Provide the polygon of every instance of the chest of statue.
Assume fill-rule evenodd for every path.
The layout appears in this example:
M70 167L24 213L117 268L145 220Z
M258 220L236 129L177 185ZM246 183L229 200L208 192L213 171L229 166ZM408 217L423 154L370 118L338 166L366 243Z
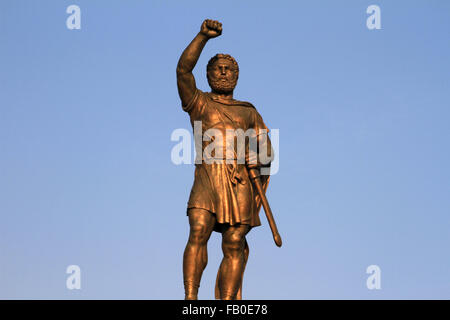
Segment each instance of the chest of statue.
M229 105L218 102L211 99L208 99L202 118L202 127L204 131L213 128L218 129L224 132L231 129L234 130L241 129L245 131L253 126L253 108L245 106L229 104Z

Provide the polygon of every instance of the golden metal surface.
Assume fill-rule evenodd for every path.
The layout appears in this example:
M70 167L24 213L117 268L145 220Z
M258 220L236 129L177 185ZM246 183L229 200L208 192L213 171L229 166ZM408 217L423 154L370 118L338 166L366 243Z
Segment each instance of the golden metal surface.
M256 108L251 103L233 99L233 93L239 74L239 67L234 58L226 54L218 54L209 61L207 68L207 78L212 92L206 93L198 89L192 72L207 41L222 34L222 23L212 20L205 20L201 26L201 30L182 53L177 66L177 84L183 110L189 114L192 126L201 121L201 132L194 132L200 162L196 160L195 177L188 204L187 213L189 220L190 232L183 259L183 273L185 289L185 299L192 300L197 299L202 273L207 264L207 243L213 231L221 232L222 236L222 248L224 256L217 275L215 291L215 298L224 300L241 299L243 275L250 251L245 236L252 228L260 225L259 210L263 204L276 244L281 247L281 240L269 205L265 196L265 192L269 182L269 175L260 175L260 169L264 167L268 168L273 157L273 153L270 141L267 135L268 130ZM242 141L237 134L230 137L230 132L246 132ZM262 161L262 154L266 154L269 161ZM214 152L207 153L211 148Z

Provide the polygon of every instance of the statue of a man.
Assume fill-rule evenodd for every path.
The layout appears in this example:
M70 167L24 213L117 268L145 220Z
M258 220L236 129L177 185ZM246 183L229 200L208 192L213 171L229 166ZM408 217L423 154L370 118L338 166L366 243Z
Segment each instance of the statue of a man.
M259 212L261 205L261 200L249 176L249 170L268 168L272 159L272 150L265 125L260 115L252 104L233 99L233 91L237 83L239 72L238 65L234 58L227 54L218 54L211 58L207 66L207 78L212 92L203 92L196 88L196 83L192 72L207 41L222 34L222 23L212 20L205 20L201 26L201 30L183 52L177 66L177 84L183 110L188 113L193 127L200 123L201 137L194 132L197 146L202 146L197 151L197 157L202 157L199 162L196 158L195 178L188 203L187 214L189 218L190 230L188 242L184 253L183 266L185 293L185 300L196 300L203 271L207 264L207 243L213 231L221 232L222 236L222 248L224 256L217 275L215 295L216 299L230 300L242 298L242 279L249 252L248 244L245 237L252 227L260 226ZM244 160L240 156L238 138L228 133L232 131L237 132L246 132L244 146ZM260 176L264 191L268 186L269 174ZM257 143L257 150L249 146L254 139ZM215 143L214 154L210 152L211 143ZM264 152L266 160L261 162L260 156ZM215 130L215 134L211 134L211 129Z

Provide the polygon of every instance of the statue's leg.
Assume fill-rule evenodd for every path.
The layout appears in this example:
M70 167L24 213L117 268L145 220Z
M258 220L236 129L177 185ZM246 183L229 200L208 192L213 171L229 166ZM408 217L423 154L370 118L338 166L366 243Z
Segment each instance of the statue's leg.
M224 226L222 233L222 246L224 257L220 266L218 278L218 287L220 294L220 299L225 300L231 300L236 299L242 281L243 271L245 267L245 242L246 244L245 236L250 229L249 225L237 225L235 226Z
M242 270L241 282L240 283L238 291L236 296L236 300L242 300L242 289L243 277L245 270L246 265L248 260L249 252L249 248L248 243L245 238L244 258L244 266Z
M248 259L249 253L249 248L248 243L245 238L244 258L244 266L242 272L241 280L238 291L236 296L236 300L242 300L242 289L243 277ZM220 267L219 269L216 277L215 290L215 299L221 299L221 297L219 287L220 271Z
M216 220L214 215L208 211L203 209L191 208L188 213L189 218L190 230L189 238L184 252L183 261L183 272L185 291L185 300L196 300L202 274L207 264L207 243L213 230Z

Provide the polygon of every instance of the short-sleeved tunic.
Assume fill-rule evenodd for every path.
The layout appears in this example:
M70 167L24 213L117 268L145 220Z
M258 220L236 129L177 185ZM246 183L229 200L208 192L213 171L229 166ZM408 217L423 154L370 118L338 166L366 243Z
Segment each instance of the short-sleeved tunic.
M188 203L188 208L199 208L207 210L215 214L217 223L214 230L219 232L220 224L247 224L253 227L261 225L258 213L261 206L260 199L249 178L246 165L237 159L236 140L231 139L228 130L242 129L245 133L248 129L254 129L257 135L264 131L267 135L267 128L255 107L251 103L235 100L219 100L209 93L203 92L197 89L192 99L187 105L183 106L183 110L189 113L192 126L202 130L194 130L196 145L201 146L197 151L195 177ZM205 161L205 150L213 141L224 147L222 154L215 152L211 152L209 161ZM265 191L269 181L269 176L260 176ZM211 136L210 129L214 129L223 134L219 142L217 135ZM272 157L270 141L266 135L265 140L268 144L269 156ZM246 157L248 161L248 146L246 146Z

